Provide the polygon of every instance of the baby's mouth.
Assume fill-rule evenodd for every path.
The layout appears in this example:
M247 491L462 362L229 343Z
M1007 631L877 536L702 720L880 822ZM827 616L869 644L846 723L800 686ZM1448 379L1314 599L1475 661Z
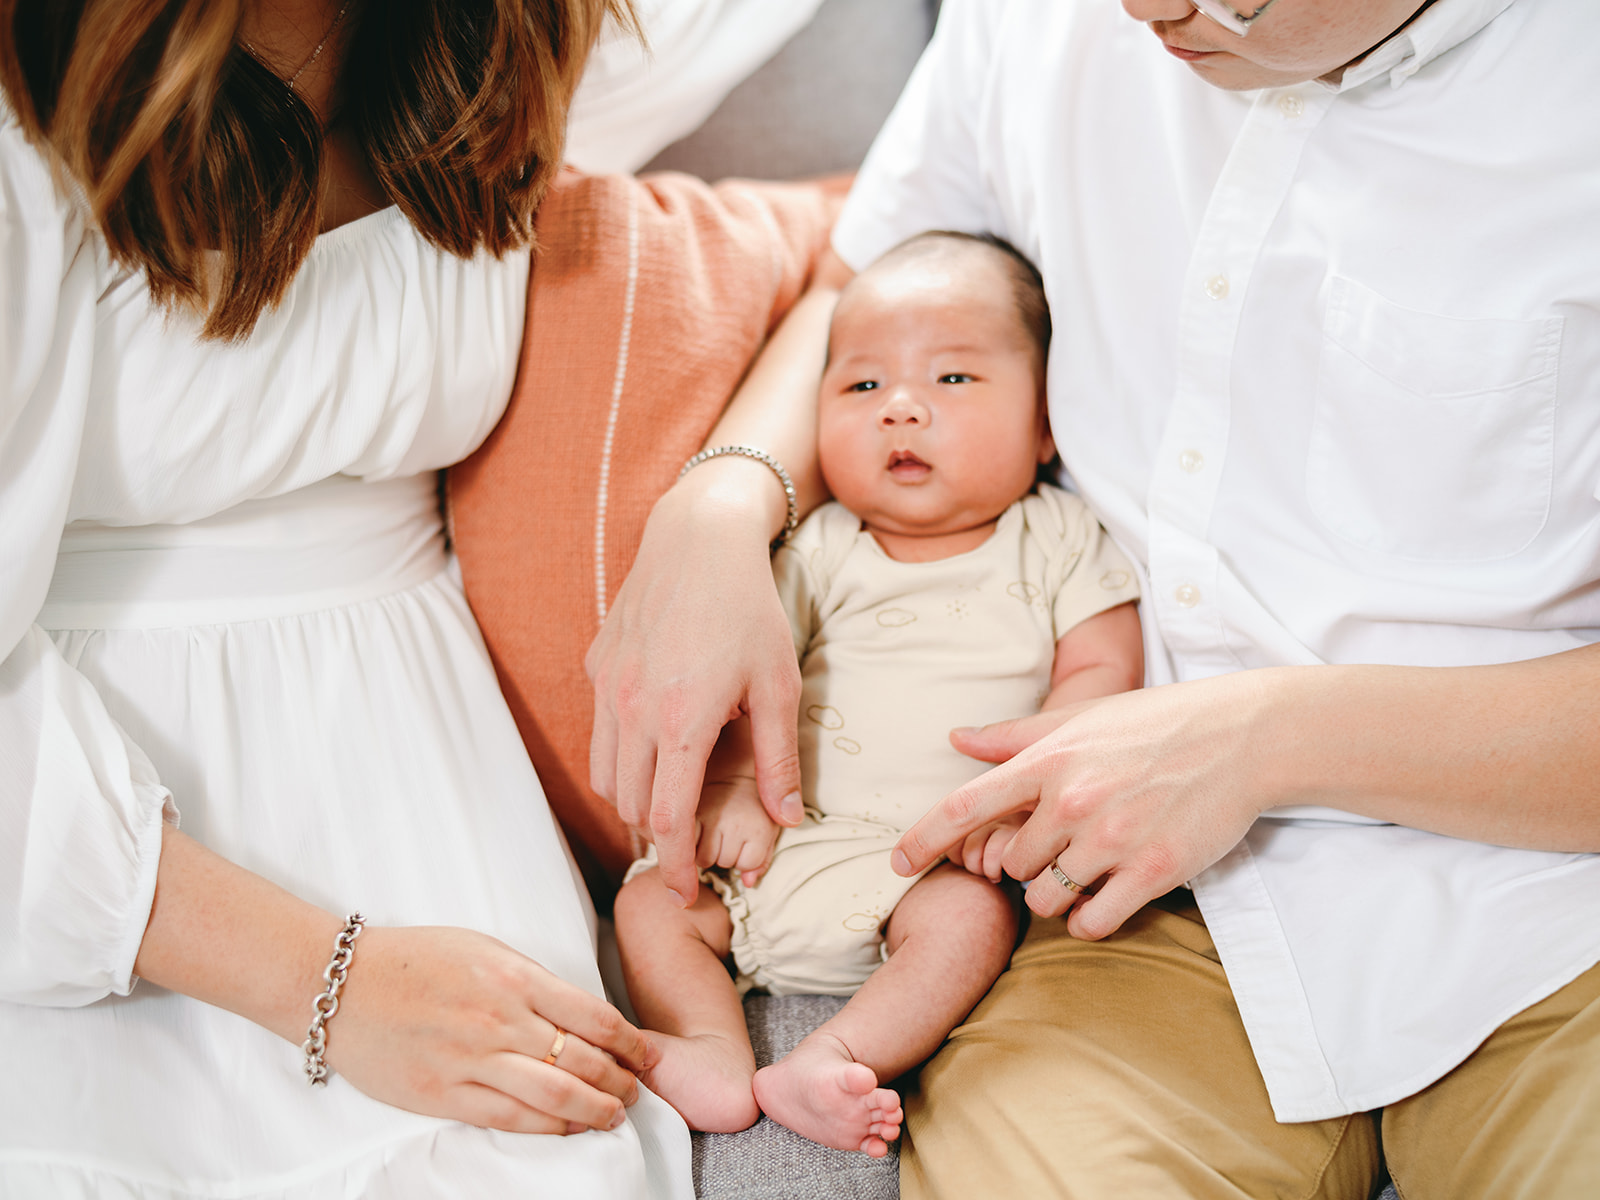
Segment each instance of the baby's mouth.
M903 480L919 479L931 472L932 467L909 450L896 450L889 456L887 468L892 477Z

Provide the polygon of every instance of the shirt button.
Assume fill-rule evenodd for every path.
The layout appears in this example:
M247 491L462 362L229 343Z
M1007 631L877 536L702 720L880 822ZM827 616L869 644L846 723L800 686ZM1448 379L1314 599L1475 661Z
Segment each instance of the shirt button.
M1199 472L1205 465L1204 457L1198 450L1188 449L1179 454L1179 465L1185 472L1193 474Z
M1178 586L1173 593L1174 600L1183 608L1193 608L1200 602L1201 596L1199 589L1193 585L1188 583Z
M1303 100L1299 95L1287 94L1280 97L1278 101L1278 106L1284 118L1293 119L1300 117L1303 113L1305 106Z
M1229 290L1229 282L1225 275L1217 274L1208 279L1204 285L1206 294L1213 300L1221 300L1227 297Z

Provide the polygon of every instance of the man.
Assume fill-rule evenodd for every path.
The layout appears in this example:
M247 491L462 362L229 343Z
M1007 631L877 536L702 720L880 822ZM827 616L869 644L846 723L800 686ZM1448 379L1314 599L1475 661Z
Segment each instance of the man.
M1590 1196L1600 1189L1600 969L1600 833L1600 653L1600 226L1600 88L1594 87L1600 8L1580 0L1272 0L1260 6L1124 0L1133 24L1107 0L950 0L940 30L860 176L833 243L854 267L918 228L991 230L1039 263L1052 301L1051 418L1070 478L1144 570L1150 683L1174 685L1087 708L1058 729L1049 717L957 736L966 752L1009 763L953 796L901 843L916 870L998 812L1036 808L1005 865L1026 880L1037 919L1008 974L927 1069L908 1114L907 1195L1366 1196L1379 1169L1379 1135L1365 1111L1385 1107L1381 1148L1407 1197Z

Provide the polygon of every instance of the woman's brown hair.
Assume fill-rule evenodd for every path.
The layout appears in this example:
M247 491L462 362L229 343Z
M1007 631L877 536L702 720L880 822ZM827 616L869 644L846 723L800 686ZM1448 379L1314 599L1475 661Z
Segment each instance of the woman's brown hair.
M45 146L83 191L114 259L146 273L155 302L204 309L206 337L243 339L266 308L281 301L319 229L322 131L314 114L286 84L236 42L245 0L0 0L0 85L30 138ZM633 23L629 0L387 0L368 6L351 0L338 117L361 147L385 195L433 244L464 257L483 247L497 255L531 242L534 213L561 160L568 102L605 14Z

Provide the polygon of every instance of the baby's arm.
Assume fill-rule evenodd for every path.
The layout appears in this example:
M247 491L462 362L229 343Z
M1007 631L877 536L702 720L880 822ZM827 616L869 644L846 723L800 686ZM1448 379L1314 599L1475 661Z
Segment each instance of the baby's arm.
M1051 677L1051 689L1040 710L1061 708L1073 703L1137 689L1142 686L1144 671L1142 632L1135 602L1128 602L1089 617L1066 631L1057 641Z
M696 865L701 868L716 867L739 871L743 883L749 887L757 882L768 866L780 830L762 805L756 783L754 756L749 719L744 717L727 725L708 763L697 815Z
M1140 688L1144 672L1142 634L1136 604L1131 601L1094 615L1069 629L1057 641L1051 677L1051 688L1040 710L1060 709L1073 703ZM962 844L958 859L967 871L998 882L1001 876L1001 858L1010 841L1030 814L1020 811L1001 818L969 834Z

